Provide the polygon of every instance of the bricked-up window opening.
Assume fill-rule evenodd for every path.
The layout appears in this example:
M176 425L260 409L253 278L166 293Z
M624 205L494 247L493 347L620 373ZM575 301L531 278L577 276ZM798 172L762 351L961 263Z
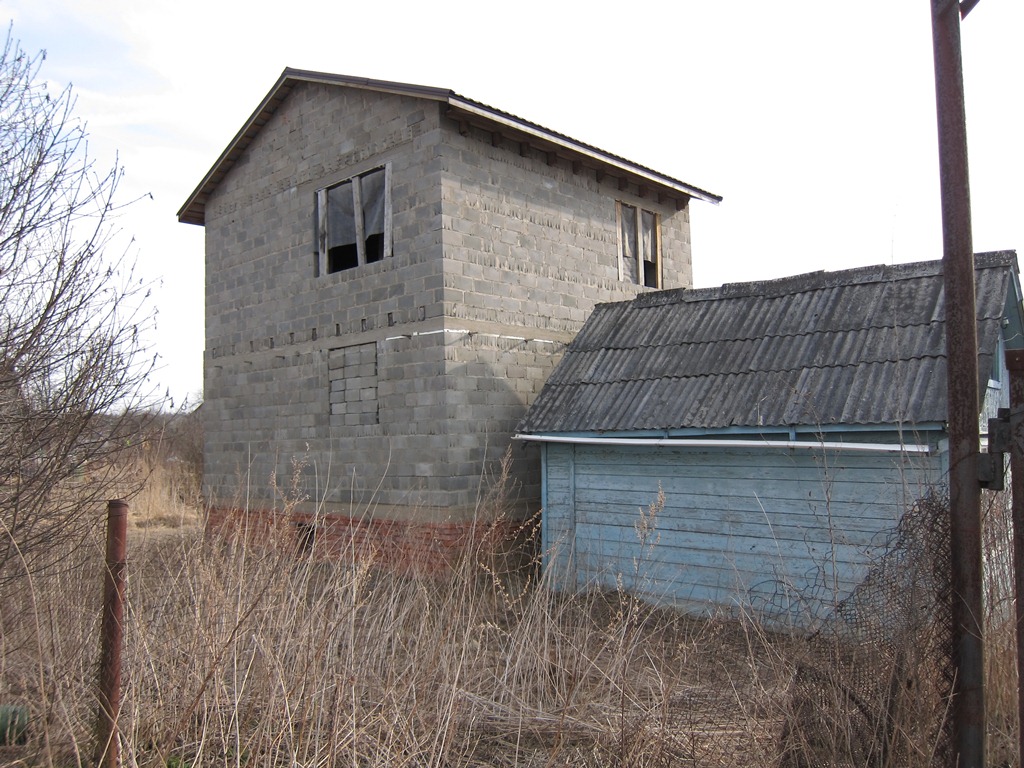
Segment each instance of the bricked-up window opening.
M619 202L616 207L619 235L619 275L622 280L654 288L661 288L660 249L660 218L658 214L627 204Z
M316 199L317 260L316 275L332 273L379 261L391 255L391 223L390 170L388 166L373 170L318 191Z
M376 342L328 350L328 367L330 415L332 426L353 428L379 425L379 414L377 393L378 383Z

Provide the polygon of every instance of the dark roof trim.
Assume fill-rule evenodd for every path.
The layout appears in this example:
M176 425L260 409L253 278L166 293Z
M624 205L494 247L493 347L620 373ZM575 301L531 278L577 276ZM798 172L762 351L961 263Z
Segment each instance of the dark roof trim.
M302 82L335 85L420 98L447 103L452 110L545 142L566 152L628 174L634 178L654 184L677 194L718 204L722 197L653 170L518 117L457 94L450 90L419 85L286 68L275 84L229 144L178 212L179 222L201 225L205 224L205 206L212 193L247 147L297 84Z
M453 110L476 116L553 145L573 155L577 155L662 187L666 187L687 197L694 197L716 205L722 201L722 197L651 169L539 125L509 113L452 93L449 103Z
M318 83L365 89L429 99L437 101L447 101L451 91L417 85L339 75L289 68L285 68L280 77L223 152L178 212L179 222L201 225L205 224L205 205L214 190L258 133L288 96L295 85L301 82Z

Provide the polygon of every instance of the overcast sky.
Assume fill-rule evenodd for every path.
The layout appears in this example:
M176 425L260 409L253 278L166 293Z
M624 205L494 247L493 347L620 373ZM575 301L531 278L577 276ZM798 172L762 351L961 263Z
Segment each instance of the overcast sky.
M93 153L109 165L117 153L126 170L124 199L150 194L119 222L136 241L141 267L160 286L155 294L160 324L152 342L163 364L157 378L178 399L201 391L203 336L203 230L177 222L174 215L286 66L445 87L724 196L721 206L695 202L692 207L694 277L696 287L866 265L942 258L929 0L853 5L835 0L692 0L598 5L592 2L305 2L266 5L186 0L171 3L118 0L0 0L26 52L48 51L43 73L57 88L70 82L78 96L78 115L87 121ZM1024 248L1024 76L1024 1L983 0L962 24L975 251Z

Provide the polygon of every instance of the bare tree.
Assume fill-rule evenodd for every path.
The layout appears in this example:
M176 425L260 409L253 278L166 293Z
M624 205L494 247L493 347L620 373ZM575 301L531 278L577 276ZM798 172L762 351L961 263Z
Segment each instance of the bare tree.
M138 440L145 423L138 418L153 363L142 346L142 333L155 315L143 309L149 289L134 275L134 264L127 250L111 253L119 238L113 222L119 210L115 195L123 170L118 166L99 169L88 153L86 126L74 116L75 99L70 87L53 94L39 76L45 53L26 55L9 30L0 58L0 582L28 569L36 570L66 556L66 546L101 516L106 499L131 493L127 470L117 455L125 445Z

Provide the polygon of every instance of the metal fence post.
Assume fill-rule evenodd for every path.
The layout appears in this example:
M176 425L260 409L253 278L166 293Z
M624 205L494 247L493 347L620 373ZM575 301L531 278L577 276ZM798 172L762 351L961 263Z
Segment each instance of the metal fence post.
M123 635L123 608L125 589L126 541L128 504L122 499L108 501L107 510L106 566L104 577L104 593L101 638L101 657L99 675L99 706L95 760L95 765L104 768L117 768L119 761L118 717L120 712L121 654Z

